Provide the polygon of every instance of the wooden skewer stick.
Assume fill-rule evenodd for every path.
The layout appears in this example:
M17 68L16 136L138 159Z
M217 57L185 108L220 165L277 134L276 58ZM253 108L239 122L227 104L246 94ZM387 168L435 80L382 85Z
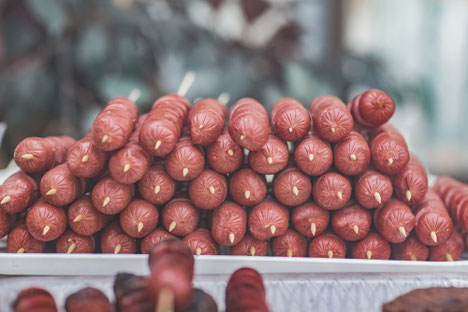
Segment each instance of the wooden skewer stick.
M185 96L195 79L196 75L194 72L190 71L186 73L181 83L177 92L178 95Z
M174 302L175 298L174 293L171 289L167 287L163 287L159 292L158 298L157 299L155 312L173 312L175 311Z

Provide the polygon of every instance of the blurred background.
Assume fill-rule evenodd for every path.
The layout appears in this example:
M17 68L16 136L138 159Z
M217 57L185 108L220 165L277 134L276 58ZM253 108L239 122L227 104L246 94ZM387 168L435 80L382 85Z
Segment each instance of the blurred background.
M468 181L468 105L464 102L468 95L468 57L468 2L461 0L379 0L307 0L299 1L277 0L116 0L103 1L84 0L0 0L0 118L6 130L1 146L0 167L5 167L11 159L16 144L27 136L68 135L78 138L88 131L93 119L110 98L128 95L133 88L138 88L143 92L137 104L142 112L147 111L156 97L175 91L187 70L196 71L197 77L187 96L192 101L201 97L217 97L222 91L231 94L231 105L241 97L255 97L269 109L276 99L285 96L297 97L305 106L317 95L334 94L346 101L367 88L379 88L391 95L397 104L397 110L392 122L398 126L406 137L413 153L417 154L433 174L451 174L463 180Z

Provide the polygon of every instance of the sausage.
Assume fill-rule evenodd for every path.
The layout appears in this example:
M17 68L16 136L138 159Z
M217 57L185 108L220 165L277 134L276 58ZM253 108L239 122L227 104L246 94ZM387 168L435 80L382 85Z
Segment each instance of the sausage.
M452 218L455 223L465 232L468 227L468 188L466 185L459 182L451 178L448 179L446 184L450 185L445 193L438 190L438 194L441 194L442 198L446 204ZM440 187L441 181L446 181L445 176L437 179L435 187Z
M248 223L250 233L256 238L260 240L267 240L273 237L285 234L288 228L289 222L289 214L287 209L273 200L267 199L254 207L249 214Z
M14 154L14 159L19 168L24 172L29 173L41 173L46 171L50 169L54 166L56 157L53 147L50 142L50 141L43 138L37 137L29 137L20 142L15 149Z
M37 182L32 177L21 171L18 171L7 178L4 183L0 187L0 209L10 214L14 214L23 211L37 200L39 196L39 190Z
M412 233L411 233L405 241L401 243L397 244L392 244L392 250L393 258L397 260L425 261L428 257L429 253L429 248L425 245Z
M302 204L307 201L310 197L312 190L312 185L308 176L307 176L296 168L292 167L286 169L277 175L274 180L273 187L274 194L277 200L284 205L289 206L296 206Z
M35 239L28 231L25 223L21 223L12 229L7 238L7 249L9 253L42 253L45 247L45 243L41 241Z
M372 222L372 218L370 212L362 207L358 205L352 205L352 206L341 209L335 212L332 217L331 223L333 230L338 236L344 240L349 241L357 241L363 239L369 232Z
M230 248L230 254L233 255L257 256L266 256L268 249L268 242L263 240L259 240L250 235L251 234L246 233L241 241L235 245Z
M311 103L309 107L313 122L314 129L320 137L330 142L338 142L349 134L353 128L354 123L352 115L348 111L344 103L339 98L328 95L316 97Z
M453 230L451 235L445 242L440 244L436 246L430 246L429 257L430 261L456 261L460 260L465 249L464 240L461 234L457 230Z
M93 235L102 229L110 220L110 216L102 214L93 206L90 195L84 195L73 203L70 206L67 211L67 217L68 223L71 229L78 234L85 236L89 236Z
M376 208L386 204L392 196L393 192L393 188L391 180L385 175L373 170L367 170L361 175L357 177L355 182L354 191L355 197L359 204L365 208L370 209Z
M197 229L196 231L192 232L183 238L183 242L190 248L193 254L198 256L201 255L218 255L219 251L217 243L216 243L208 230L204 229Z
M160 242L164 240L171 239L175 239L176 237L168 232L161 228L156 228L154 231L149 234L142 240L141 245L141 252L144 254L149 254L154 246Z
M52 147L54 151L55 159L55 165L61 164L65 162L67 157L68 149L76 143L76 140L70 137L66 136L61 136L59 137L46 137L45 140L49 142Z
M352 190L351 184L348 179L341 175L333 172L329 172L321 176L314 182L313 187L313 197L316 203L320 206L328 210L336 210L342 208L349 200L351 196Z
M69 169L75 176L85 178L92 178L97 176L102 173L107 163L108 153L98 148L91 137L85 137L74 144L68 151L66 162Z
M189 307L184 310L186 312L218 312L218 308L215 300L208 294L202 290L194 287L193 292L192 299L190 304Z
M137 312L154 311L155 309L156 298L153 290L150 276L137 276L127 273L118 273L115 278L113 287L115 296L115 304L116 312L121 311L133 311Z
M407 166L403 171L396 175L392 178L392 182L394 187L397 198L411 206L416 204L420 202L424 197L427 192L428 188L428 178L424 167L416 156L410 154L410 159Z
M410 157L405 139L393 126L386 124L376 129L373 134L370 141L371 154L373 162L377 169L383 173L389 175L395 175L403 171L407 165Z
M374 224L381 236L388 241L392 243L400 243L406 240L408 234L412 231L415 226L415 217L408 205L398 200L392 199L382 207L378 208L374 215Z
M369 259L390 260L391 249L389 243L377 233L369 233L365 238L360 241L353 244L351 250L352 257L355 259Z
M286 257L305 257L307 254L307 239L296 231L292 229L288 229L286 233L280 236L274 237L272 240L272 249L274 256Z
M160 164L155 164L148 170L138 184L138 189L141 196L147 201L157 205L165 204L167 202L174 196L176 185L175 181L168 175L166 171L164 166Z
M106 177L101 180L96 184L92 190L91 195L93 206L100 212L104 214L110 215L114 215L122 211L130 202L134 194L134 189L133 185L122 184L116 181L110 177Z
M246 232L247 214L243 208L235 203L231 202L225 202L213 212L211 232L214 239L219 245L228 246L232 246L238 244L243 238Z
M334 148L334 163L336 168L344 175L357 175L363 173L369 165L371 155L369 146L365 138L359 133L353 130L349 135L338 142Z
M69 204L84 193L85 189L83 188L84 180L81 180L73 175L66 164L62 164L46 172L42 178L40 184L40 192L45 201L56 206L64 206Z
M239 204L243 206L253 206L261 202L265 198L267 191L266 181L264 177L257 174L251 169L245 168L234 173L230 179L229 184L229 193L233 200Z
M175 198L166 204L162 212L162 222L164 227L172 234L178 236L184 236L194 231L197 227L200 215L199 210L193 206L189 199L181 197Z
M2 238L7 235L12 227L15 217L12 215L7 214L6 212L1 209L0 210L0 238Z
M238 169L241 165L244 157L244 153L242 148L236 143L232 139L227 131L227 127L220 136L216 139L214 143L208 146L207 151L207 159L208 163L211 168L219 173L224 174L232 173Z
M335 235L331 233L325 233L318 236L311 241L309 245L308 252L309 257L320 258L345 258L346 254L346 246L342 239Z
M228 190L226 178L222 175L210 169L205 169L200 175L191 181L189 182L188 193L191 200L196 207L207 210L213 210L222 204L226 198Z
M204 154L202 150L194 146L188 137L182 137L177 143L172 151L167 155L165 164L167 172L174 180L181 181L189 181L195 178L203 171L205 164Z
M100 245L102 253L115 254L135 254L137 248L135 239L129 236L125 233L117 222L114 222L105 227L101 235Z
M365 127L377 127L385 123L393 116L395 109L395 105L393 99L381 90L371 89L357 96L348 104L348 108L351 112L356 122Z
M135 104L126 98L121 97L112 99L95 119L91 129L91 135L97 147L105 151L111 151L119 149L127 143L133 131L138 114L138 110Z
M58 310L54 299L52 295L47 291L41 288L35 288L31 288L23 289L17 296L12 306L14 312L57 312Z
M199 101L190 109L188 116L188 122L190 129L190 133L192 141L195 144L205 146L214 143L223 130L227 113L227 107L217 99L206 98Z
M419 240L426 245L431 246L441 244L449 238L453 230L453 223L443 203L436 193L433 190L429 189L423 201L412 208L416 219L415 232Z
M322 175L329 170L333 162L333 153L330 144L322 139L317 135L313 133L309 133L306 137L297 144L294 153L294 159L298 167L307 174L313 176L318 176Z
M93 253L95 249L95 241L93 236L83 236L76 233L68 229L58 240L56 246L56 253L65 253L69 254L74 253Z
M124 232L128 235L134 238L141 238L147 235L155 229L158 223L159 217L158 211L155 206L148 202L140 199L133 199L130 203L120 214L120 225Z
M306 135L309 131L311 124L310 116L308 112L300 102L293 98L281 98L275 102L271 111L271 124L275 134L285 141L297 141Z
M109 300L105 294L101 291L95 288L87 287L76 292L67 297L65 303L65 308L67 312L99 311L102 312L110 312L114 310Z
M245 312L249 311L264 312L268 312L270 311L267 303L265 289L261 275L255 270L251 268L244 267L235 271L231 276L226 287L225 300L226 312Z
M66 215L63 209L58 207L53 206L43 201L39 201L31 207L26 217L26 225L29 233L36 239L40 241L51 241L56 239L64 233L67 226L67 220Z
M322 234L328 226L330 218L330 214L328 210L324 209L312 202L307 202L295 208L292 214L292 223L294 227L298 232L307 237L315 237Z
M280 139L274 135L270 135L267 141L259 150L253 151L249 153L249 163L251 168L255 171L261 174L273 174L278 172L285 168L288 162L289 157L289 153L287 145Z

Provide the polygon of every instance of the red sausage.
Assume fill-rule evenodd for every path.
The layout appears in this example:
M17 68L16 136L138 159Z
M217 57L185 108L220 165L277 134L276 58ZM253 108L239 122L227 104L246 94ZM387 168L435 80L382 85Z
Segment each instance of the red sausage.
M357 175L363 173L370 163L370 148L365 138L359 133L353 130L349 135L338 142L334 148L334 163L336 168L344 175Z
M225 129L221 135L216 139L214 143L207 147L207 160L210 167L219 173L224 174L232 173L238 169L241 165L244 157L244 153L241 147L236 143L232 139L226 129Z
M266 143L259 150L253 151L249 153L249 163L252 169L257 172L261 174L272 174L276 173L285 168L288 162L289 157L289 153L287 145L277 137L273 135L270 135Z
M1 209L10 214L18 213L24 210L38 199L39 195L39 190L37 182L32 177L21 171L19 171L9 176L0 187L0 209Z
M117 222L113 222L108 225L103 231L101 235L101 239L100 244L102 253L115 254L135 254L137 246L136 245L136 240L125 233Z
M398 244L392 244L392 250L393 258L397 260L425 261L428 257L429 253L429 248L425 245L419 241L419 240L414 234L410 234L407 239L403 242Z
M120 217L120 225L126 234L132 237L137 238L141 238L147 235L156 228L158 223L159 217L158 211L154 205L143 200L135 199L121 212Z
M266 256L268 249L268 245L267 241L259 240L255 238L249 234L245 234L244 238L238 243L230 248L230 254L233 255L257 256Z
M321 176L314 182L313 189L313 196L316 203L322 207L328 210L336 210L342 208L349 200L351 196L352 190L351 184L348 179L341 175L336 173L331 172Z
M254 207L249 214L248 222L250 234L256 238L262 240L267 240L273 237L285 234L288 228L289 220L289 214L287 209L283 206L272 200L265 200Z
M412 205L416 204L422 200L426 194L428 189L428 178L424 167L416 156L410 154L410 159L408 164L406 168L401 172L393 177L392 180L395 191L396 196L401 200L407 204Z
M204 154L202 150L193 145L189 137L182 137L177 143L171 153L167 155L165 164L168 174L174 179L178 181L189 181L195 178L203 171L205 164Z
M91 129L91 135L97 147L105 151L112 151L120 148L127 143L133 131L138 114L138 110L135 104L126 98L121 97L112 99L95 119Z
M51 241L56 239L63 234L67 226L67 220L66 215L63 209L48 204L43 201L38 201L29 211L26 217L26 225L29 232L35 239L42 241Z
M77 198L84 193L83 185L83 181L73 175L66 164L62 164L46 172L42 178L40 184L40 191L43 198L49 203L56 206L64 206L71 203Z
M365 238L358 242L353 244L351 250L352 257L356 259L375 259L386 260L390 259L391 250L389 243L378 234L376 233L369 233Z
M69 148L75 144L76 140L70 137L65 136L61 136L59 137L46 137L45 139L47 142L48 140L51 145L54 151L55 157L55 163L56 165L64 163L66 161L67 155Z
M199 217L199 210L193 206L189 199L185 198L176 198L167 203L162 212L162 221L163 225L171 234L179 236L184 236L194 231L198 225Z
M307 239L296 231L292 229L288 229L286 233L280 236L274 237L272 240L272 249L274 256L286 257L305 257L307 254Z
M320 258L345 258L346 254L346 246L342 239L335 235L331 233L325 233L315 238L310 242L308 252L309 257Z
M381 90L371 89L357 96L348 104L348 108L353 115L355 120L362 126L369 127L377 127L385 123L393 116L395 109L395 105L391 97L390 97Z
M468 186L459 182L452 178L444 176L437 178L434 188L437 193L441 198L445 204L454 222L465 232L467 231L468 227Z
M366 170L363 174L356 178L354 189L355 197L359 204L364 207L368 209L376 208L381 206L388 202L392 196L393 192L393 187L390 179L385 175L373 170Z
M91 236L84 236L77 234L70 230L68 230L61 236L57 242L56 247L56 253L65 253L69 254L74 253L93 253L95 248L95 239Z
M175 182L167 173L164 166L159 164L157 164L150 167L138 184L138 189L142 197L149 202L154 204L159 205L163 204L169 201L173 196L175 192L176 184Z
M194 205L200 209L211 210L215 209L223 203L227 195L228 189L226 178L222 175L214 171L209 169L205 169L200 175L190 182L188 190L189 196Z
M98 182L94 187L91 193L91 196L94 207L100 212L104 214L111 215L117 214L123 210L130 202L134 194L134 189L133 185L128 185L119 183L110 177L106 177Z
M152 286L151 276L137 276L127 273L118 273L115 278L113 287L115 296L115 307L116 311L136 311L140 312L145 311L155 311L156 298Z
M218 100L207 98L208 99L203 99L197 102L190 111L188 117L188 122L190 129L190 133L192 141L195 144L205 146L214 143L217 138L221 133L224 127L227 110L226 106Z
M383 238L392 243L400 243L404 241L415 226L415 217L408 205L398 200L392 199L382 207L378 208L374 215L374 224L380 234Z
M56 158L55 152L50 140L38 137L29 137L20 142L17 146L14 152L14 159L19 168L26 173L41 173L50 169L54 166Z
M235 203L231 202L225 202L213 212L211 232L214 239L218 244L226 246L232 246L238 244L243 238L246 231L247 215L244 209Z
M294 153L294 159L298 167L304 172L309 175L316 176L320 176L329 170L333 162L333 153L329 143L321 139L317 134L309 133L296 147Z
M213 299L211 295L208 294L202 290L197 288L194 288L191 302L189 306L185 311L186 312L219 312L218 307L215 300Z
M183 242L190 248L193 254L198 256L201 255L218 255L219 251L217 243L216 243L208 230L204 229L199 229L189 234L183 238Z
M22 290L17 296L12 306L14 312L57 312L58 310L54 299L52 295L47 291L41 288L28 288Z
M369 232L372 222L372 218L370 212L358 205L354 205L349 207L336 211L333 215L331 222L334 231L338 236L344 240L349 241L357 241L363 239Z
M264 107L260 103L253 99L249 98L243 98L236 103L232 108L230 112L230 118L228 128L231 138L239 145L251 151L259 150L267 141L270 133L268 115Z
M84 178L90 178L98 176L105 168L107 162L108 154L97 147L94 141L91 137L85 137L74 144L68 151L66 163L71 172L76 176Z
M296 206L302 204L307 201L310 197L312 190L312 185L308 176L307 176L297 169L292 167L286 169L277 175L274 180L273 186L274 194L277 200L284 205L289 206Z
M311 124L310 116L308 112L300 102L292 98L282 98L275 102L271 111L271 124L274 131L282 140L289 141L297 141L306 135L309 131Z
M99 231L107 224L110 219L110 217L101 213L93 206L90 195L84 195L73 203L67 210L67 215L68 223L71 229L75 232L79 234L84 236L88 236L93 235Z
M245 312L249 311L262 312L270 312L266 299L265 289L261 275L255 270L251 268L244 267L234 272L231 276L226 287L225 300L226 312Z
M436 246L431 246L430 249L429 259L432 261L456 261L460 260L464 251L465 247L463 238L461 234L457 230L453 230L451 236L443 243Z
M267 191L266 181L264 177L256 174L253 170L246 168L240 170L233 174L229 182L229 193L234 201L241 205L246 206L253 206L261 202L265 198Z
M298 232L307 237L314 237L319 235L323 233L327 227L329 223L330 218L330 214L328 210L324 209L312 202L309 202L295 208L292 214L292 223L294 227Z
M9 253L42 253L45 247L45 243L41 241L35 239L28 231L25 223L21 223L12 229L7 238L7 248Z
M177 237L160 228L156 228L154 231L149 234L142 240L141 245L141 252L144 254L149 254L154 246L158 244L160 242L169 239L174 239Z
M87 287L76 292L72 294L66 298L65 306L66 312L78 312L91 311L110 312L114 310L109 300L103 292L95 288Z
M11 215L7 214L7 213L0 209L0 238L1 238L8 234L8 233L12 227L15 217Z
M320 137L330 142L337 142L347 136L353 128L353 118L346 108L345 104L338 98L330 95L323 96L319 96L312 101L309 106L313 122L314 129Z

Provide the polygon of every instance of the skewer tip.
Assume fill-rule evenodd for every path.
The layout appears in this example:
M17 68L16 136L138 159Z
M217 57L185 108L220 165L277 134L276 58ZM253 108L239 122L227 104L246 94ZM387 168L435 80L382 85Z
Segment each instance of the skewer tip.
M231 244L233 244L235 239L235 234L234 233L230 233L229 236L229 240Z
M168 231L171 232L174 230L177 224L175 221L172 221L169 226L169 227Z
M311 231L312 236L315 236L316 232L316 225L315 223L311 223L310 229Z
M1 205L8 203L11 199L12 198L8 195L6 196L1 200L0 204L3 204Z

